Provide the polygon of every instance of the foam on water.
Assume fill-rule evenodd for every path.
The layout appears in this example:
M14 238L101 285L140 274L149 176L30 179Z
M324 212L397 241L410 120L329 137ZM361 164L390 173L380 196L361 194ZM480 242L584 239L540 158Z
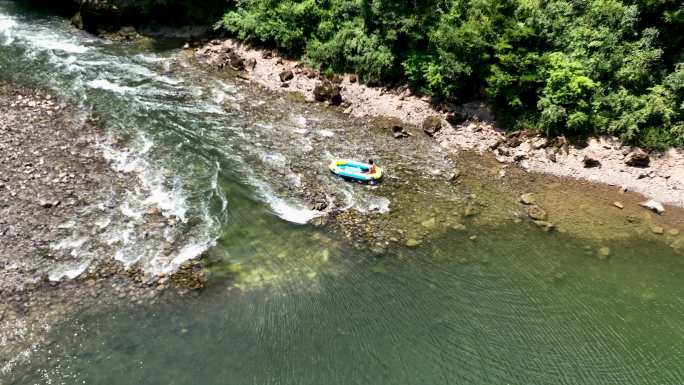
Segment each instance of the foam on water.
M166 274L177 271L184 262L197 258L216 243L212 240L205 240L203 241L189 244L180 249L177 253L170 257L158 256L153 259L150 263L150 272L155 275Z
M333 131L325 129L323 129L316 132L323 137L331 137L335 136L335 133Z
M186 216L188 209L185 196L181 188L177 187L179 184L178 180L173 183L177 186L172 189L167 189L163 186L163 182L159 180L159 175L155 175L153 181L143 176L142 180L149 186L150 190L149 195L144 199L143 204L151 206L155 206L159 207L165 217L175 217L184 222L188 221Z
M305 224L317 217L324 215L322 212L315 210L310 210L300 203L291 201L277 196L268 184L252 175L250 178L251 184L255 186L259 194L270 207L277 216L286 221L299 224Z
M88 51L90 49L83 45L70 41L64 37L53 33L42 32L40 33L33 33L22 35L22 38L27 40L34 48L53 51L59 51L76 54L82 54Z
M69 279L73 279L79 276L87 269L90 264L89 260L77 264L67 265L63 265L51 271L48 276L49 280L55 282L62 280L64 278Z
M13 28L17 25L16 21L9 17L0 14L0 35L3 35L5 38L3 44L6 45L12 44L14 40L12 33Z
M86 83L88 87L99 89L110 91L120 94L123 94L131 91L131 88L125 86L121 86L111 82L105 79L96 79L90 81Z

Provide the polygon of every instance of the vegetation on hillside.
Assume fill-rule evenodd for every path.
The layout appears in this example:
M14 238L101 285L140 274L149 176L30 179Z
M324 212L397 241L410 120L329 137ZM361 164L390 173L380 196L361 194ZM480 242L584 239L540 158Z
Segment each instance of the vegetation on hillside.
M300 55L322 70L357 73L366 83L408 81L413 87L443 100L462 101L485 97L497 110L499 118L511 128L526 128L553 134L584 135L598 133L614 134L629 142L652 148L684 145L684 4L670 0L264 0L238 0L217 25L243 39L277 47L291 54Z

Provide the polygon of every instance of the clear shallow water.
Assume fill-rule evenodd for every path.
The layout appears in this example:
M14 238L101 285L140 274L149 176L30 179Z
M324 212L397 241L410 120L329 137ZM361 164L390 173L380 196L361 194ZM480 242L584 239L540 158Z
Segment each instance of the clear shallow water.
M90 251L91 258L117 258L126 263L141 262L151 274L173 268L175 262L208 250L210 284L198 297L184 298L166 294L157 305L110 304L81 311L52 330L49 344L1 379L1 383L189 384L684 384L684 293L678 277L684 270L682 254L664 243L636 237L632 241L610 244L611 259L598 260L594 244L562 234L546 234L530 224L513 224L505 203L491 205L474 218L463 218L460 213L470 194L445 181L451 163L427 141L417 140L399 148L391 136L324 109L243 86L227 75L208 74L190 66L182 51L161 46L149 48L108 43L74 30L62 19L32 14L0 1L0 78L47 87L101 116L111 136L121 146L102 145L114 168L135 173L142 188L122 193L122 206L101 238L117 238L113 252ZM357 210L383 228L423 240L419 248L407 248L399 241L375 250L353 244L334 229L303 224L314 216L296 191L301 184L319 186L349 210ZM387 166L390 177L378 189L346 184L321 171L332 156L374 157ZM142 212L151 205L183 224L160 238L141 240L134 236L142 227ZM511 200L486 186L479 186L476 194ZM442 225L459 221L467 224L468 231L457 231ZM436 217L435 228L425 220Z

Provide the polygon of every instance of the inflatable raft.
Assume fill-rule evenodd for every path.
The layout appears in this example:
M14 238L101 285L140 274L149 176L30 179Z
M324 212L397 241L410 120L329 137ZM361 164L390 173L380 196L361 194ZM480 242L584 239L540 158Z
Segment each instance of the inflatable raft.
M331 172L344 178L364 182L370 182L379 181L382 177L382 169L376 165L376 171L373 173L369 173L371 166L370 164L348 160L333 160L329 166Z

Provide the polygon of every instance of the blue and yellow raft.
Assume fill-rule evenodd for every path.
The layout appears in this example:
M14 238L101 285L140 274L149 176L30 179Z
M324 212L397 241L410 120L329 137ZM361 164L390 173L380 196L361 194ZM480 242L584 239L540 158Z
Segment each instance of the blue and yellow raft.
M376 165L376 171L373 173L369 173L371 168L371 164L347 160L333 160L329 166L331 172L344 178L364 182L369 182L378 181L382 178L383 172L381 168Z

